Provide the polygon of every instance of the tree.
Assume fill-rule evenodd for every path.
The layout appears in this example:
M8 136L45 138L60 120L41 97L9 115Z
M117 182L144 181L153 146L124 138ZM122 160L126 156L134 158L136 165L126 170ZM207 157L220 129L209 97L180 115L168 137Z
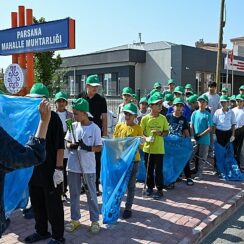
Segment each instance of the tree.
M59 54L55 57L54 58L55 52L53 51L47 51L49 52L45 52L35 53L34 56L35 79L36 82L41 82L47 86L51 95L52 94L57 91L56 90L57 85L52 83L56 83L57 82L53 82L54 75L56 70L61 66L62 60ZM45 18L41 17L39 20L34 17L33 20L34 23L41 23L46 22Z

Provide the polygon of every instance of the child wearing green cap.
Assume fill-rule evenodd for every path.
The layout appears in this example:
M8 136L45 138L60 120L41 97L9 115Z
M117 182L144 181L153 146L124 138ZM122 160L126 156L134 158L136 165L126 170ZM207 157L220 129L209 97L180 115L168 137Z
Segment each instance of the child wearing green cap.
M196 140L197 146L194 151L195 151L193 155L197 152L200 159L199 162L198 171L196 175L195 180L201 180L203 177L202 172L203 174L203 167L205 162L207 158L210 142L210 133L212 129L212 120L211 115L206 109L208 101L208 97L206 95L202 95L197 98L199 109L195 111L194 111L191 117L191 123L192 133L190 134L194 135L194 139Z
M162 98L159 93L156 93L150 97L148 101L151 110L150 114L143 117L140 124L143 130L143 133L146 138L146 142L144 143L143 150L145 154L145 161L147 172L147 186L148 188L146 194L149 197L153 197L156 201L163 197L163 175L162 170L163 166L164 146L164 141L163 136L166 136L168 133L168 123L166 117L160 114L162 106ZM153 190L155 186L156 183L157 192L154 194Z
M56 93L54 99L56 107L56 112L58 115L62 122L64 133L64 137L67 131L67 127L65 121L65 120L70 119L74 120L73 119L73 114L66 109L66 107L68 104L68 98L67 94L61 91L57 93ZM67 174L66 169L68 157L68 150L66 149L64 150L63 169L63 173L64 177L63 186L62 192L63 200L67 200L66 192L68 191L67 186Z
M75 121L72 125L72 128L66 133L65 139L67 142L67 147L70 151L67 165L68 177L68 182L70 191L71 211L71 220L65 227L66 231L72 232L80 226L79 218L80 220L80 197L81 175L82 174L88 189L87 193L87 200L89 208L91 224L91 228L90 229L92 233L97 233L100 231L99 220L99 210L96 192L96 167L95 152L100 152L102 147L101 132L100 128L93 122L88 119L93 116L89 112L89 104L85 99L81 98L72 101L72 107Z
M115 130L113 136L115 138L133 137L138 136L143 136L142 127L137 124L133 121L136 119L138 110L136 105L132 103L128 103L123 107L123 111L125 118L125 122L118 123L115 128ZM134 159L132 171L129 179L127 191L127 197L125 207L125 209L123 213L123 218L126 219L130 218L132 214L132 210L131 210L134 198L135 192L136 177L138 169L138 165L140 160L140 157L139 150L137 150L136 155Z
M150 110L148 106L148 101L146 97L142 97L139 102L139 114L137 118L138 120L138 124L139 124L143 116L144 116L150 113Z

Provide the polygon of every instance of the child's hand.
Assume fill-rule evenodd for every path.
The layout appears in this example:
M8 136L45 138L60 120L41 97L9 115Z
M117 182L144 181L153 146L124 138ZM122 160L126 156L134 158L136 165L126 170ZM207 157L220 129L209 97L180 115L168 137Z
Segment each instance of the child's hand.
M145 140L147 140L145 141L150 143L154 142L154 137L152 136L149 136L148 138L147 136Z

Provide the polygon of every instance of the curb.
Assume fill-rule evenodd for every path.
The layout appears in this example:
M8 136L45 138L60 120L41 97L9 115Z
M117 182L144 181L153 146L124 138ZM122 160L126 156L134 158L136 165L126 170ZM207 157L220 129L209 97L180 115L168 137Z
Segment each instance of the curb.
M186 237L181 241L180 240L180 244L195 243L201 243L201 241L213 231L217 226L223 222L231 215L243 204L244 204L244 190L242 190L229 200L225 203L216 211L212 214L206 218L200 223L192 230L192 238Z

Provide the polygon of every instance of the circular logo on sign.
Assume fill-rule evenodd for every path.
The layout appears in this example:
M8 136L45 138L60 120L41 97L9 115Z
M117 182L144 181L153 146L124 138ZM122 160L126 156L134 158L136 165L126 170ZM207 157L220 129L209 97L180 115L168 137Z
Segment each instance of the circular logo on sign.
M17 93L23 88L24 84L24 73L20 66L17 64L12 64L8 66L5 72L4 79L4 84L8 92L12 93L10 94L15 94Z

